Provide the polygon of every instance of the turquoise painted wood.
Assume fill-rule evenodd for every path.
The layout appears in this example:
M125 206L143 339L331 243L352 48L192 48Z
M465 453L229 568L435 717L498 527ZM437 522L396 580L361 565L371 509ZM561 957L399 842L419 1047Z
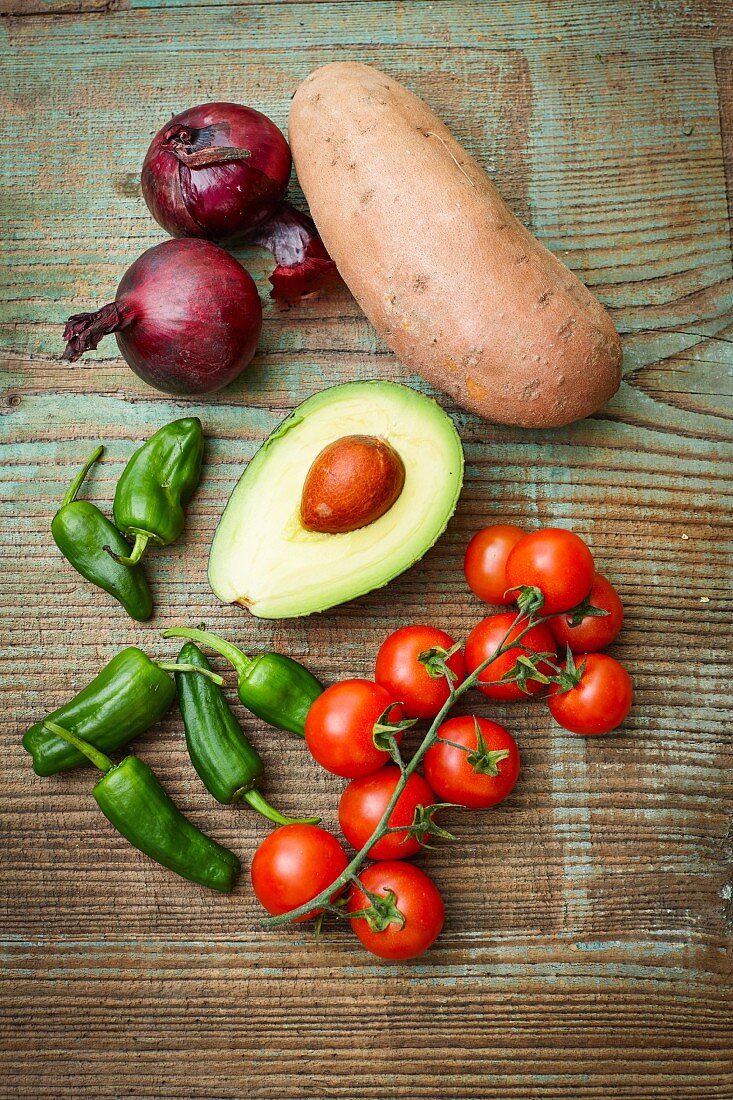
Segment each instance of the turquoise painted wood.
M697 1100L732 1096L730 997L731 874L730 599L733 115L733 13L724 2L359 2L206 4L155 0L0 0L1 146L6 164L0 222L3 274L0 301L3 634L2 969L0 1094L17 1096L331 1098L589 1098ZM462 433L467 459L466 485L456 518L423 562L382 591L314 619L265 624L217 603L205 583L206 551L227 495L260 442L296 403L328 384L353 378L392 377L429 389L404 373L343 287L285 312L267 298L267 257L255 248L236 251L256 277L266 308L256 362L236 384L204 401L172 400L136 380L108 341L73 368L59 362L63 319L110 299L126 265L163 234L147 214L136 179L149 136L171 112L212 97L248 102L286 126L289 96L311 68L340 57L379 64L426 98L491 173L515 211L608 305L625 342L625 380L613 402L593 418L556 432L524 431L485 423L440 398ZM461 843L429 852L422 860L447 898L447 928L429 956L403 968L377 965L340 926L315 946L306 928L265 934L246 871L267 823L212 803L186 761L180 719L174 714L136 745L197 823L244 856L245 874L234 898L209 897L132 853L96 813L87 771L49 781L33 778L18 744L23 728L77 689L122 645L134 642L161 656L176 652L157 632L169 624L205 622L249 648L276 646L306 660L323 679L370 674L377 645L394 625L432 619L463 638L483 611L462 582L461 554L472 531L501 517L526 525L556 522L584 533L625 599L628 623L613 651L633 672L638 700L622 734L591 742L560 734L540 705L474 708L507 724L520 740L524 773L512 799L490 814L448 815ZM49 539L49 521L73 471L98 439L108 450L87 484L90 498L108 508L117 478L134 444L170 418L200 414L209 440L204 477L182 542L156 554L151 574L158 613L142 627L70 571ZM304 759L304 748L240 714L269 767L268 797L287 810L312 806L335 829L339 785Z

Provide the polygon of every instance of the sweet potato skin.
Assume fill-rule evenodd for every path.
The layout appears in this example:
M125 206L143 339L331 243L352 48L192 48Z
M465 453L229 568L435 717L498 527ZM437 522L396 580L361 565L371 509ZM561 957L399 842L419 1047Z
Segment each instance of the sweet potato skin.
M336 62L313 71L299 87L290 106L289 135L296 169L313 217L337 269L371 322L403 363L452 396L458 404L494 421L531 427L553 427L576 421L599 409L618 390L623 352L617 332L603 307L562 262L537 241L509 210L492 182L424 102L386 74L359 62Z

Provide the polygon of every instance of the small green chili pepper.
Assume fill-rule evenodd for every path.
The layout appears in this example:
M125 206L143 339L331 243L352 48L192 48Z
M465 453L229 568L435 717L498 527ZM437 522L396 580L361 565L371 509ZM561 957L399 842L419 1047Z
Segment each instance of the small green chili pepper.
M202 832L185 817L161 785L155 774L140 758L130 755L117 764L90 744L54 722L49 720L47 726L54 736L65 741L104 773L92 792L97 804L113 827L135 847L158 863L186 879L225 893L230 892L242 864L236 855Z
M137 647L128 647L116 655L81 692L42 721L35 724L26 731L21 744L31 756L35 773L41 776L50 776L85 764L85 757L68 743L52 733L47 726L48 721L60 724L101 751L112 751L126 744L160 719L172 705L176 692L175 681L169 673L180 667L174 663L153 661ZM216 677L217 682L223 683L222 677Z
M231 662L238 674L238 695L244 706L263 721L275 727L304 736L305 719L312 703L324 690L322 684L302 665L288 657L277 653L266 653L250 658L241 650L218 636L201 629L180 628L163 631L163 637L186 638L210 647Z
M263 761L248 740L226 700L220 687L204 677L178 672L176 676L179 704L184 724L188 752L194 768L211 795L222 804L231 804L242 798L255 810L278 825L295 824L317 824L320 818L288 818L274 809L256 787L264 771ZM211 671L207 659L193 642L186 642L180 652L178 662Z
M117 484L113 508L115 524L126 537L134 540L134 547L128 556L120 556L110 547L109 553L122 564L133 565L138 562L149 542L163 547L178 539L183 530L185 520L184 509L199 483L204 446L204 440L201 422L196 416L177 420L162 427L135 452L127 464Z
M141 566L127 566L114 559L105 548L109 547L114 555L123 556L129 552L129 547L119 531L93 503L75 499L88 472L104 451L103 446L99 446L90 456L73 481L51 524L52 537L62 554L81 575L117 599L134 620L143 621L149 619L153 610L152 597Z

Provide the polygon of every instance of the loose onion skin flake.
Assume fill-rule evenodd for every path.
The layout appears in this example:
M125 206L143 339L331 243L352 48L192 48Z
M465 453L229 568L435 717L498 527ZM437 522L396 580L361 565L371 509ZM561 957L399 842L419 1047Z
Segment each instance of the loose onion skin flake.
M80 313L69 318L63 335L67 343L63 358L71 363L96 346L105 335L115 333L120 353L135 373L151 385L166 392L183 394L204 393L218 390L238 376L254 356L262 325L262 309L255 282L238 261L212 242L188 238L167 241L147 250L128 268L119 285L114 301L91 313Z
M337 277L336 265L327 252L311 218L284 202L271 218L253 231L248 239L270 251L275 258L277 266L269 278L273 288L270 295L274 299L282 301L294 301L314 292Z

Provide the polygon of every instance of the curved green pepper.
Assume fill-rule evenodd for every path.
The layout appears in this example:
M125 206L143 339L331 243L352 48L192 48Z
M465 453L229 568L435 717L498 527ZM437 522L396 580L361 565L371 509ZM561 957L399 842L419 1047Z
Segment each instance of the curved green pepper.
M199 483L204 446L202 424L196 416L177 420L162 427L135 452L127 464L117 484L113 507L115 524L126 537L135 541L131 554L119 556L110 548L109 553L122 564L133 565L138 562L149 542L162 546L170 545L182 534L185 520L184 509Z
M119 531L92 502L75 499L89 470L103 452L103 446L99 446L90 456L73 481L51 523L52 538L63 555L82 576L117 599L131 617L138 621L145 621L152 615L153 603L149 587L141 566L128 566L121 563L104 548L109 547L116 556L125 556L130 549Z
M130 754L116 766L111 759L77 736L54 722L48 722L48 728L53 735L68 742L70 747L97 766L104 774L94 787L92 793L100 809L116 830L136 848L157 862L185 879L224 893L230 892L242 864L236 855L202 832L185 817L164 789L152 770L140 759Z
M172 663L153 661L137 647L128 647L116 655L80 693L50 715L47 720L36 723L27 730L22 740L23 746L32 757L34 771L41 776L50 776L85 764L85 757L66 741L52 733L47 726L48 721L59 724L103 751L112 751L124 745L158 721L172 705L176 692L175 681L169 673L179 667Z
M174 628L163 631L163 637L185 638L210 647L231 662L238 675L238 695L244 706L263 721L275 727L304 736L305 719L312 704L324 689L322 684L301 664L286 656L275 653L266 653L250 658L240 649L218 636L201 629Z
M257 789L257 785L264 772L263 761L248 740L226 700L220 687L205 677L178 672L176 677L180 710L183 718L188 752L194 768L211 795L222 804L231 804L242 798L254 809L276 824L317 824L320 818L288 818L274 809ZM203 654L193 642L185 642L177 659L183 664L210 671L210 665Z

